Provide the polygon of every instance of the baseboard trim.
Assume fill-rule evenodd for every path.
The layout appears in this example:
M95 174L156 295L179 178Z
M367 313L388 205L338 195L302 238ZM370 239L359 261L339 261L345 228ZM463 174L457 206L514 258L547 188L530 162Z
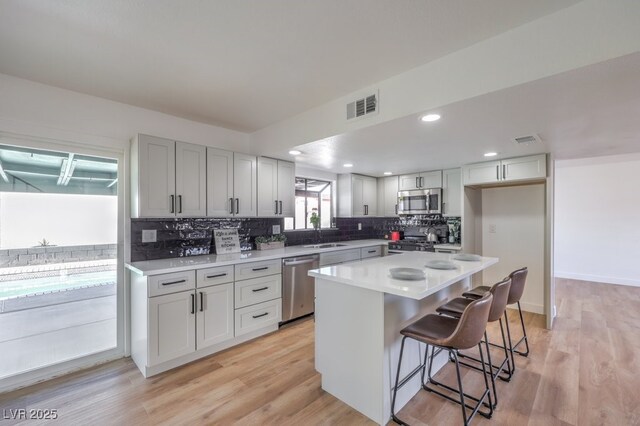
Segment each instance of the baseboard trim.
M544 314L544 306L542 305L528 303L521 300L520 302L521 308L524 311L539 314ZM517 305L509 305L508 308L517 310Z
M593 275L587 274L583 274L568 272L561 272L555 271L555 278L570 279L584 281L588 281L609 284L632 286L636 287L640 287L640 280L629 279L625 278L618 278L614 277Z

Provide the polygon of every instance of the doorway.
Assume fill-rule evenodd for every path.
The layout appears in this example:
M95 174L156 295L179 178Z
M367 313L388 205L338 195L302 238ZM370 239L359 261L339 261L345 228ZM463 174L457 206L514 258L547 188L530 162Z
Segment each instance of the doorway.
M118 178L122 171L121 158L90 154L82 150L48 144L46 149L0 143L0 352L4 361L0 364L0 383L21 377L41 375L63 365L80 365L89 358L109 354L123 353L123 264L119 246L121 232L122 196Z

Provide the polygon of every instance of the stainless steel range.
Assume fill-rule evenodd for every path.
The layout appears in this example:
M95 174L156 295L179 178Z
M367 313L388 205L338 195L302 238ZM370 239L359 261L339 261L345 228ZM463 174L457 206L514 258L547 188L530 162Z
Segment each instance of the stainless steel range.
M406 227L404 231L404 238L401 240L389 243L389 250L414 251L435 252L434 244L442 241L446 241L446 237L447 229L446 225L437 225L433 226L416 226ZM438 241L429 241L428 235L430 235Z

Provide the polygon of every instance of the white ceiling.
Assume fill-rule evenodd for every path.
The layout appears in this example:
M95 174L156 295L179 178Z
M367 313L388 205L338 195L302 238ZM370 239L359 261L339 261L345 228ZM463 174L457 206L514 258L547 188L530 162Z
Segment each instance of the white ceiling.
M574 0L485 0L481 1L457 0L333 0L311 1L289 0L179 0L120 0L98 1L74 0L0 0L0 72L84 93L90 94L195 120L247 131L253 131L417 66L578 2Z
M434 110L442 116L441 120L431 123L423 123L418 115L413 115L297 147L304 153L295 159L298 164L340 173L351 171L380 177L385 171L403 173L451 167L487 160L482 154L493 151L500 153L497 159L545 152L550 152L562 159L640 152L640 53L637 53L463 101ZM511 138L531 134L538 133L543 142L533 146L518 146ZM341 165L348 162L355 165L351 170ZM272 155L287 157L286 151Z

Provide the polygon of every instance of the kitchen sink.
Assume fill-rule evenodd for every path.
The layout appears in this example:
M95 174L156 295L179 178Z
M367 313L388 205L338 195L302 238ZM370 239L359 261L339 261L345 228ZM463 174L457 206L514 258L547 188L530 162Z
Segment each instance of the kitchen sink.
M304 248L316 248L320 249L327 248L339 247L346 246L346 244L334 243L325 243L325 244L305 245Z

